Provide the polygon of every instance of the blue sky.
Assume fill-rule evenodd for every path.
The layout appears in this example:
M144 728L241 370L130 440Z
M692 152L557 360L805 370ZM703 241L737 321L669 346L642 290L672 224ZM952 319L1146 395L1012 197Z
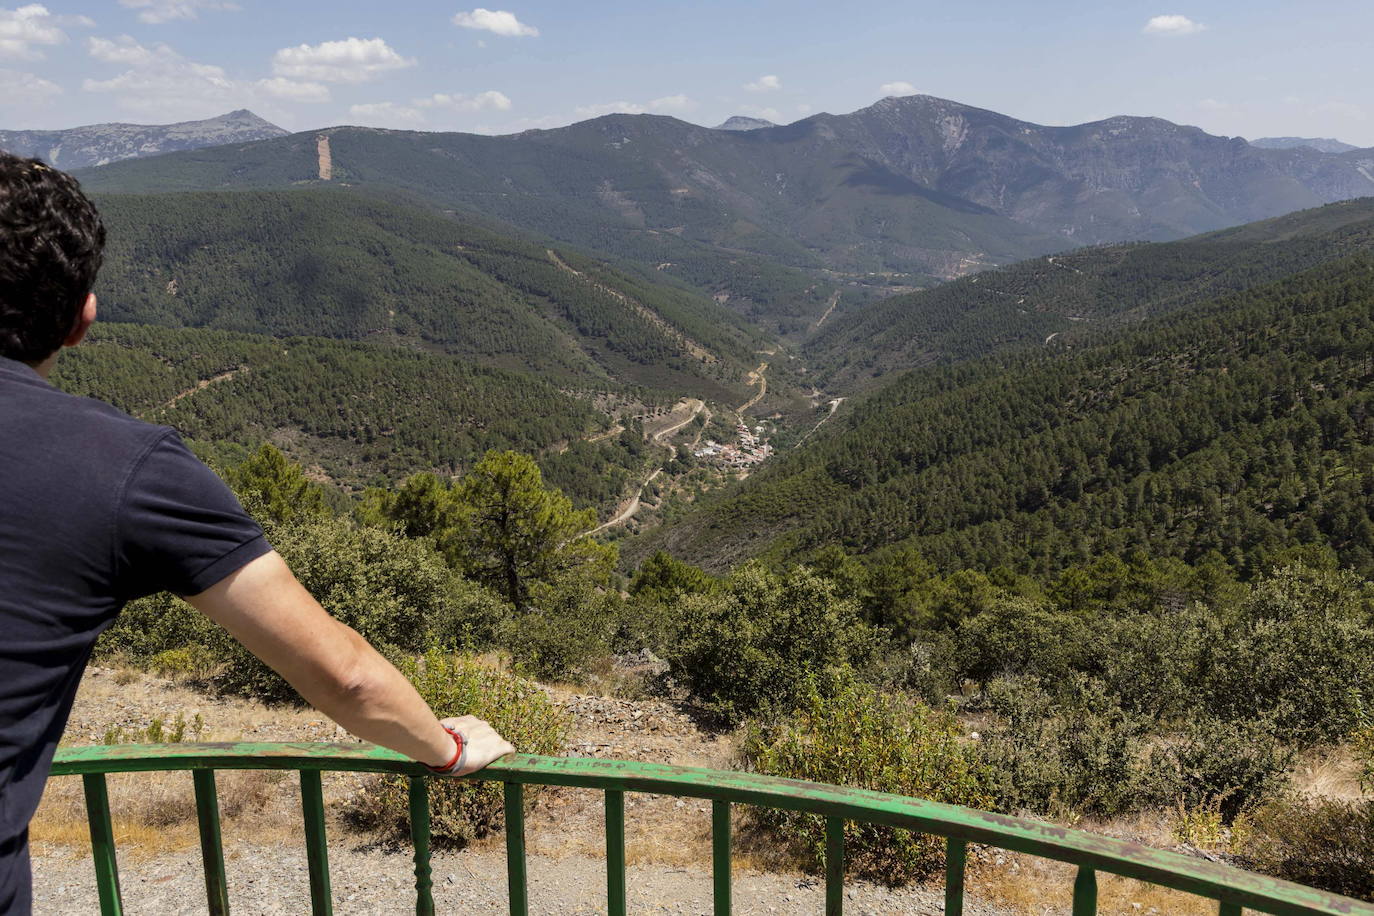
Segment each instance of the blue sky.
M696 2L495 0L492 9L441 3L278 0L46 0L42 3L0 4L0 127L55 127L114 120L154 123L199 118L246 106L293 131L341 123L499 133L560 125L615 110L654 112L712 125L735 113L789 122L819 111L848 112L888 95L924 91L1045 124L1071 124L1122 114L1159 116L1227 135L1329 136L1374 147L1373 2L1166 1L1162 2L863 2L848 5L702 0Z

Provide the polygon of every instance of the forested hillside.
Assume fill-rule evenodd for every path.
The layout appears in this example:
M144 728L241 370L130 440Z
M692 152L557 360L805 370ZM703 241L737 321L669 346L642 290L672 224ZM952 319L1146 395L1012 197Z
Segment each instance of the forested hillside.
M1362 198L1174 242L1087 248L980 273L933 289L886 299L836 317L807 342L806 357L834 387L862 386L887 373L942 361L967 359L1016 345L1073 345L1113 326L1180 309L1226 293L1252 288L1363 251L1374 251L1374 198Z
M730 400L744 392L743 373L751 364L756 337L734 315L702 295L618 273L581 255L495 234L432 212L343 190L99 196L98 200L111 241L97 290L106 319L177 327L205 327L252 333L328 336L442 351L488 365L536 371L545 378L577 385L637 385Z
M96 325L88 341L62 355L53 382L71 392L100 398L142 418L173 426L230 462L265 442L274 442L291 457L336 483L354 487L398 481L424 470L450 476L470 467L489 449L517 449L540 457L548 474L582 506L617 499L631 474L640 471L642 445L634 434L595 443L579 442L609 425L606 415L593 409L589 399L575 397L532 375L478 366L451 356L316 338L274 338L203 329L178 329L112 323Z
M1330 547L1344 566L1374 572L1374 257L1360 255L1143 323L1107 340L1069 352L1051 349L911 372L860 403L847 417L717 501L650 539L687 559L720 568L749 555L804 558L829 544L863 554L898 545L913 547L939 566L1049 573L1098 555L1142 549L1150 556L1198 561L1212 555L1244 571L1256 570L1294 546Z

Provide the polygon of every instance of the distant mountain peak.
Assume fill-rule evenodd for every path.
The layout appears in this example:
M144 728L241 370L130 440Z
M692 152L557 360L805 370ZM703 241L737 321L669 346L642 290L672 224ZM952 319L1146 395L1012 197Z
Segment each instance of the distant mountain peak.
M19 155L40 158L59 168L72 169L102 165L125 159L156 155L162 153L273 138L289 133L247 109L239 109L213 118L160 125L148 125L125 123L105 123L58 130L0 130L0 148Z
M753 117L736 115L729 118L714 129L719 130L746 131L779 126L769 120Z
M1308 148L1325 153L1340 153L1347 152L1360 148L1333 138L1270 137L1264 137L1249 142L1251 146L1268 149L1287 149Z

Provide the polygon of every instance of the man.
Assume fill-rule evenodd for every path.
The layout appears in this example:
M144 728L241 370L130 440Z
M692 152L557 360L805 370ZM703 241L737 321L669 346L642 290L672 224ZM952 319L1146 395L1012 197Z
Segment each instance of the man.
M26 914L31 910L27 832L93 644L127 601L159 591L173 591L223 627L294 686L306 700L359 737L391 748L441 772L467 774L514 750L489 725L470 716L439 721L405 678L352 630L329 616L301 586L224 484L191 454L172 430L137 421L105 404L60 393L45 381L61 347L79 344L97 315L92 289L102 257L105 228L73 178L41 163L0 153L0 914Z

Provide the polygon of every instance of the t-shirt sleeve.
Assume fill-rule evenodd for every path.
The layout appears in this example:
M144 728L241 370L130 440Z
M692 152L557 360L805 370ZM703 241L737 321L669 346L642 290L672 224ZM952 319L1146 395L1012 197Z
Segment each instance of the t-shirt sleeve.
M168 433L156 442L132 471L124 489L117 517L115 563L124 596L132 598L167 590L181 596L199 594L271 549L260 527L243 509L234 494L218 476L195 457L175 433Z

